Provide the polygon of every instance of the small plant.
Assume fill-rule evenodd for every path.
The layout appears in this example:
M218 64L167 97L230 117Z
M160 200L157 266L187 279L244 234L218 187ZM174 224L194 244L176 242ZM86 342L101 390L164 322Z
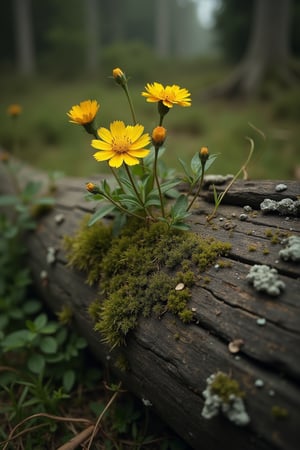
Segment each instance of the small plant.
M183 169L183 174L178 176L160 160L165 151L164 145L167 137L167 130L163 125L165 117L175 106L191 107L191 93L186 89L174 84L165 86L156 82L147 84L141 95L150 103L157 103L159 119L158 124L152 131L151 135L144 132L144 126L138 123L128 87L128 78L120 68L114 68L113 77L116 83L121 86L125 93L131 112L133 124L127 125L122 121L116 120L111 123L109 129L104 127L96 128L94 122L100 106L96 100L87 100L73 106L68 113L71 122L83 126L87 132L95 137L91 142L91 146L97 150L93 156L98 162L107 161L116 185L112 186L104 179L98 186L93 183L87 183L86 187L89 193L87 198L91 200L98 200L102 205L91 218L90 226L108 214L115 216L115 230L119 231L129 217L135 217L149 224L158 221L165 223L168 228L187 230L189 227L186 220L191 213L191 208L201 192L205 172L216 159L217 155L210 155L207 147L203 146L195 153L189 165L180 158L180 163ZM215 198L215 209L207 220L211 220L228 189ZM253 152L253 143L250 139L251 147L248 159L235 177L233 181L245 170ZM189 187L185 194L179 193L176 187L183 182L187 183Z

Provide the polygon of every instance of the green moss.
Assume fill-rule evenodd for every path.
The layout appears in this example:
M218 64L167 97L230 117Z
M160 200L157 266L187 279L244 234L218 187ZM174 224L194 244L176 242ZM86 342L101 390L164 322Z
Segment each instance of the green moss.
M89 312L95 322L95 329L101 333L103 340L113 347L124 344L127 334L136 328L140 316L149 317L152 313L160 316L166 312L170 312L176 315L185 323L191 322L194 313L188 308L188 303L191 297L191 290L199 273L203 271L210 265L222 254L226 253L231 247L229 243L224 243L211 239L205 239L194 233L190 232L170 231L161 223L156 223L147 228L133 221L123 228L122 233L117 237L113 237L111 228L98 223L89 228L86 219L75 236L65 238L65 245L67 252L69 265L87 273L87 283L92 284L99 283L99 297L89 306ZM175 288L179 283L183 283L183 288L179 290Z
M223 402L228 403L231 395L235 395L237 397L243 397L245 393L241 390L238 382L222 372L218 372L215 377L211 385L211 391L222 399Z
M250 244L248 247L248 251L251 252L255 252L257 250L257 246L254 244Z
M286 418L288 416L288 412L286 408L281 407L277 405L274 405L272 408L271 412L273 417L280 419Z

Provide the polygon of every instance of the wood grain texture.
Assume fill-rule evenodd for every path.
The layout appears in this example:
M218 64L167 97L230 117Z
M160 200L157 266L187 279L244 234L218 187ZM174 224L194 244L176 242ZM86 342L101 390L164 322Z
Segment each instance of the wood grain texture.
M64 304L73 308L76 327L88 341L90 349L98 360L112 369L128 389L140 398L151 401L153 409L194 449L216 450L220 448L267 450L275 449L292 450L298 448L300 436L300 278L299 264L282 261L277 254L283 244L271 244L270 231L279 236L290 234L300 235L299 218L263 214L258 210L250 212L246 221L238 220L245 204L250 204L254 209L265 198L281 199L290 196L295 200L300 190L296 182L285 181L289 189L282 193L274 193L274 187L278 182L269 181L239 182L233 186L212 224L207 224L206 216L213 208L207 201L208 190L195 207L190 220L193 231L204 236L212 236L232 244L232 250L222 259L224 268L211 266L203 275L210 281L202 279L193 287L190 305L194 312L193 324L185 325L172 315L166 314L161 318L140 319L138 328L128 336L126 347L112 351L101 342L101 336L93 330L93 324L87 312L88 305L97 296L97 288L86 285L84 275L68 267L62 245L62 236L74 234L83 216L95 209L95 204L84 200L84 180L65 178L58 183L55 209L40 220L36 231L28 235L29 261L37 291L53 311L59 311ZM246 394L245 401L251 421L247 427L237 427L221 415L211 420L202 419L201 413L204 403L202 392L206 386L206 378L219 370L229 374L238 381ZM277 268L281 279L285 282L286 288L280 296L274 298L262 293L257 293L246 280L246 275L253 264L266 264ZM244 344L236 357L228 351L228 343L236 338L244 340ZM123 373L114 366L121 353L129 362L129 370ZM287 409L289 415L284 419L275 419L271 412L274 405ZM49 245L57 249L57 259L54 265L48 266L46 258ZM33 169L25 168L20 176L24 182L33 177L44 177ZM10 189L2 171L0 175L2 188ZM42 269L48 272L48 283L42 281L40 275ZM64 221L58 225L55 220L56 214L64 214ZM257 318L266 318L266 326L258 326ZM257 379L264 381L263 388L254 387Z

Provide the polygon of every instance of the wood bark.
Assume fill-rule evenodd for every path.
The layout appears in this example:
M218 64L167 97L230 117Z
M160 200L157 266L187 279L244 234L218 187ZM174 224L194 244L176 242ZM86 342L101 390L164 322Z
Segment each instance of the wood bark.
M75 326L89 342L89 347L97 359L110 368L138 398L151 401L153 410L159 415L194 449L216 450L222 448L250 450L297 450L300 437L299 421L300 401L300 291L299 264L281 260L277 254L283 244L272 244L268 235L270 231L279 236L290 234L300 235L299 218L263 214L257 208L257 198L296 198L299 193L299 183L286 180L287 190L274 196L276 181L253 181L251 186L240 180L232 187L226 203L222 204L212 226L207 224L206 217L213 205L201 198L195 207L190 222L194 232L232 243L232 250L222 260L226 263L224 268L210 267L202 275L211 279L209 283L200 282L193 288L190 306L194 312L193 324L185 325L172 315L166 314L161 318L140 319L138 328L128 336L127 346L112 351L101 342L101 336L93 330L93 323L87 312L88 305L96 298L97 288L89 287L85 282L85 275L68 267L62 244L63 235L74 235L83 216L94 209L96 204L84 201L84 180L67 178L58 183L55 208L40 220L36 231L28 235L29 261L37 291L53 311L58 311L66 304L74 310ZM220 415L208 421L201 416L204 400L202 393L206 386L206 378L217 371L225 372L238 381L245 392L245 405L252 422L246 427L236 426ZM257 293L246 280L246 275L253 264L266 264L276 268L287 287L279 297L271 297L263 293ZM42 174L25 167L20 176L22 180L44 178ZM228 345L233 339L242 339L244 343L237 355L230 353ZM46 262L47 249L51 246L57 250L56 263L50 266ZM271 411L274 406L286 409L287 418L275 418ZM122 372L115 366L120 355L127 359L129 368ZM253 207L246 221L238 220L245 204ZM4 174L0 172L2 190L10 186ZM57 214L64 214L64 221L57 225L55 218ZM258 318L266 318L265 327L257 324ZM44 269L48 274L47 284L40 274ZM263 386L259 388L255 384L257 380L262 380Z

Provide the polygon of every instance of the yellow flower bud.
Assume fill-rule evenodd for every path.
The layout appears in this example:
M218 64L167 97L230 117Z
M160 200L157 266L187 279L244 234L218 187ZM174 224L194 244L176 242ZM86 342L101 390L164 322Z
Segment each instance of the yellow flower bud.
M116 68L112 70L113 76L113 77L117 83L123 86L127 83L127 79L125 74L120 68Z
M166 138L166 134L167 130L162 126L157 126L157 127L153 129L152 136L152 141L154 145L154 146L158 147L162 146Z
M205 147L201 147L199 154L201 162L203 163L201 164L205 164L209 156L209 154L208 147L204 146Z
M86 183L86 188L90 193L95 194L99 192L99 190L95 184L90 182L88 183Z
M22 107L18 104L11 104L7 109L7 114L12 117L14 118L20 115L22 111Z

